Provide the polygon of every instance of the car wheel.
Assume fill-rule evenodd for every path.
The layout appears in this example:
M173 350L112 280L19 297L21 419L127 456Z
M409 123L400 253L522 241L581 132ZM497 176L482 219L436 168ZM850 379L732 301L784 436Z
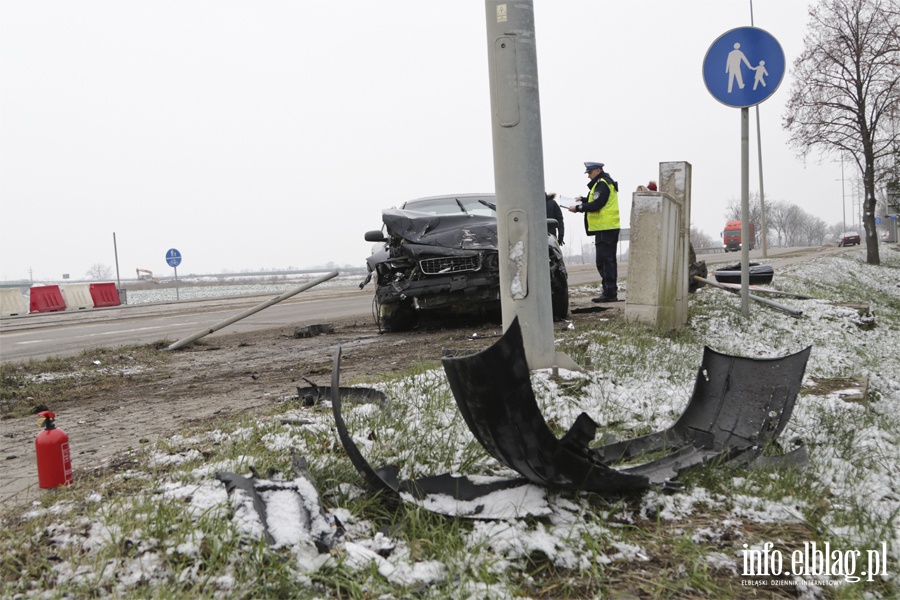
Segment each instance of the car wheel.
M569 307L569 297L568 292L567 277L565 273L558 271L552 274L551 285L551 292L552 314L555 321L567 318Z
M416 324L417 320L417 316L411 300L405 300L400 302L384 304L376 303L376 311L377 323L382 331L387 332L398 332L407 331L413 328Z

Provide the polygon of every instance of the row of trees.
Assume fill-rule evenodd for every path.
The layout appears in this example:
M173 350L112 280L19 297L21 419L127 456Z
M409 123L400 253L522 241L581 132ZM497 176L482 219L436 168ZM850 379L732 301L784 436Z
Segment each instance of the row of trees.
M831 242L840 234L843 227L841 223L829 225L820 218L810 214L792 203L779 201L766 201L766 208L768 239L769 245L773 247L800 246L816 246ZM723 241L718 237L714 237L692 225L690 232L690 239L695 249L721 247ZM756 195L750 199L749 211L750 221L757 224L757 245L761 245L761 234L759 224L761 220L759 197ZM741 220L740 200L731 200L728 205L724 218L726 220Z
M808 213L798 206L789 202L767 200L765 203L768 240L771 246L815 246L832 241L840 234L843 227L842 223L829 225L819 217ZM750 196L749 213L751 222L761 224L761 208L758 194ZM730 200L726 210L725 220L741 220L741 200ZM758 237L763 234L757 224Z
M793 63L793 82L782 123L797 154L805 158L814 150L854 163L862 179L864 188L863 217L868 264L880 264L878 236L875 225L878 188L887 190L889 204L900 202L900 80L900 0L822 0L810 8L803 53Z

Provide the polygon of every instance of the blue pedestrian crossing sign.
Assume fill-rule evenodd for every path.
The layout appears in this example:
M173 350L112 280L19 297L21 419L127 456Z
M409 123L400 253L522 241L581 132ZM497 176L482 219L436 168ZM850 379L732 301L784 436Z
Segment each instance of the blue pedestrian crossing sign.
M177 249L171 248L166 253L166 261L170 267L177 267L181 262L182 258L181 254Z
M742 27L728 31L715 40L708 50L703 62L703 77L707 88L716 100L728 106L741 108L755 106L768 98L776 91L782 80L785 72L785 56L780 44L773 36L764 30L753 27Z

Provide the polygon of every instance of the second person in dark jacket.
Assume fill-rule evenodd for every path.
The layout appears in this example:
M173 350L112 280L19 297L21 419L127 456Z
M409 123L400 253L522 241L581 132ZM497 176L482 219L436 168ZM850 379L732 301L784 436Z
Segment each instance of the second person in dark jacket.
M564 245L564 230L565 230L563 213L560 207L556 201L556 193L545 193L547 218L556 220L558 224L555 225L548 222L548 234L554 235L560 245Z

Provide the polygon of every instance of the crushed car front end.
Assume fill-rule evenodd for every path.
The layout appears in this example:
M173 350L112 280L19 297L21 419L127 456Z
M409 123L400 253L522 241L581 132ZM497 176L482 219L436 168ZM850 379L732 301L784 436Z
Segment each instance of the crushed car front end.
M497 245L496 220L492 217L462 214L440 215L404 210L391 209L382 212L386 237L382 249L373 253L367 260L370 275L375 281L377 319L385 330L404 330L413 324L415 311L438 311L453 315L482 313L499 309L499 263Z
M500 273L496 211L493 194L464 194L455 196L436 196L407 202L399 209L389 209L382 212L383 229L366 233L366 241L377 242L367 262L369 273L361 288L374 278L376 286L374 304L375 320L384 331L402 331L414 326L419 314L427 313L436 316L500 315ZM562 252L556 238L550 235L548 241L553 318L563 319L568 313L568 283Z

